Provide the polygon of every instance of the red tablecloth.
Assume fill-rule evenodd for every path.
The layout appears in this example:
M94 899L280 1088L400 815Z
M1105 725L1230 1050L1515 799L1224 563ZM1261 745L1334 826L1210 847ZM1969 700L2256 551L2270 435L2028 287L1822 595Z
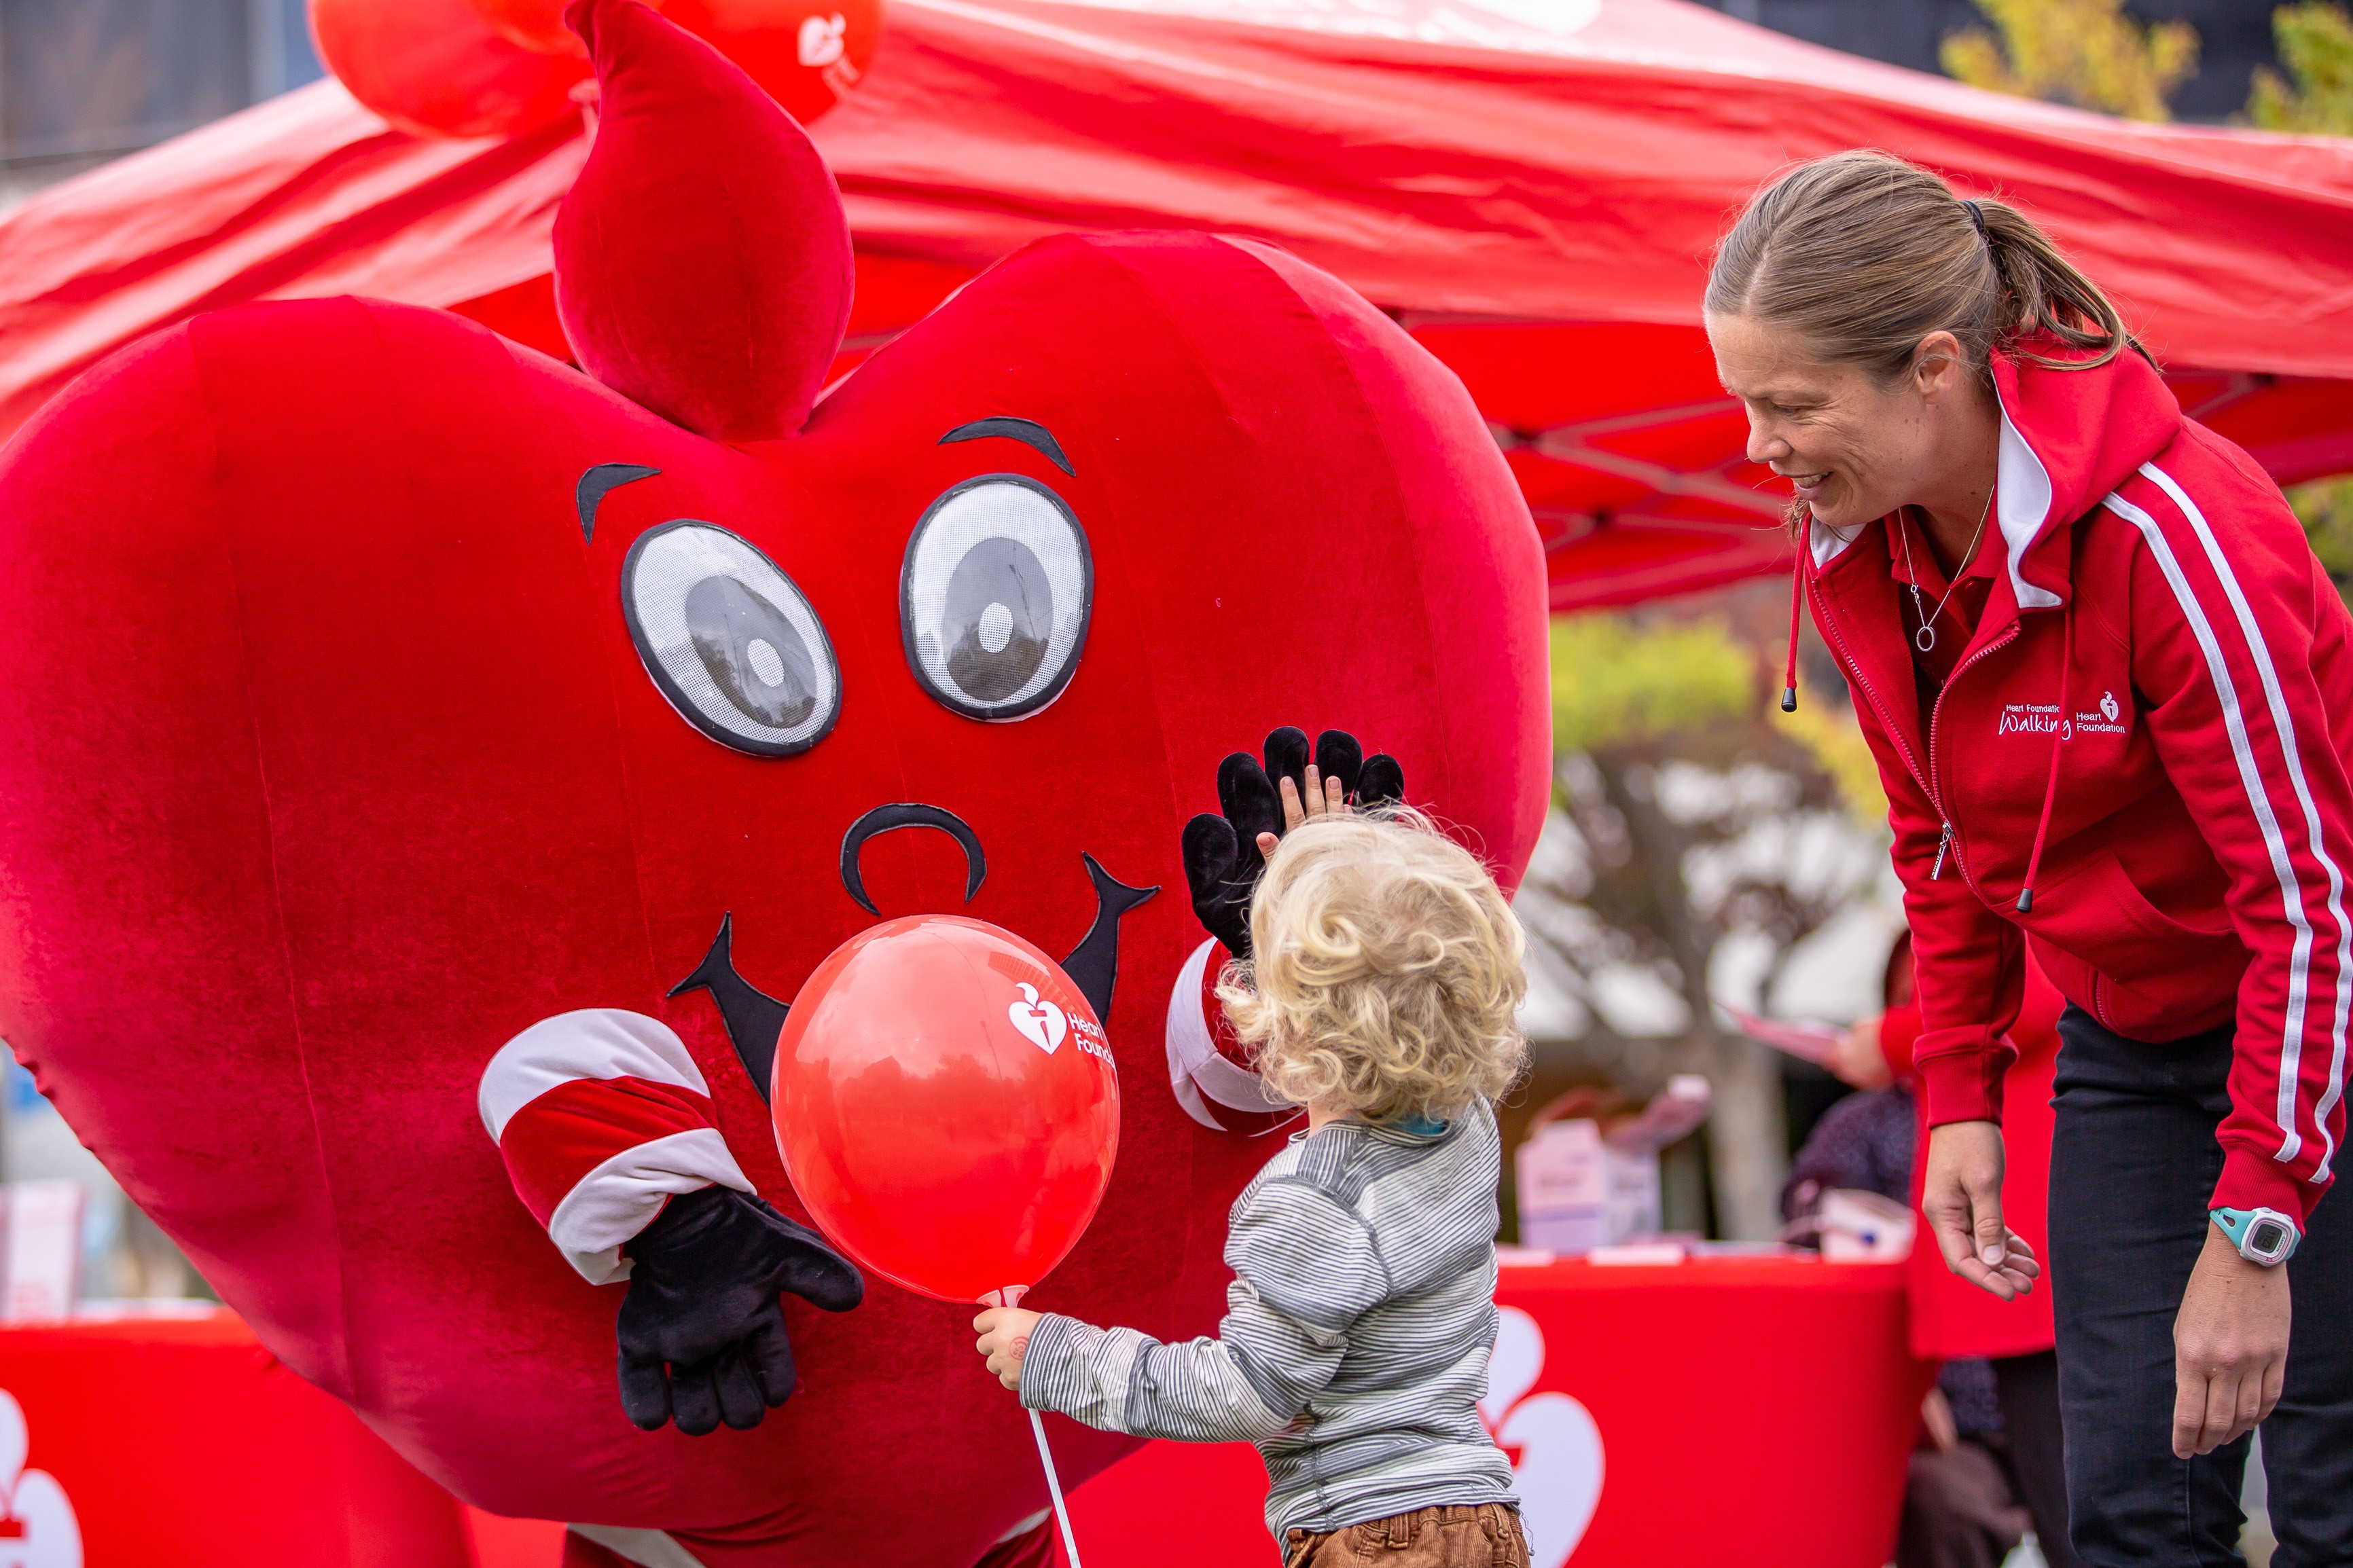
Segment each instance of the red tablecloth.
M1537 1568L1882 1568L1891 1556L1906 1464L1930 1371L1907 1353L1903 1265L1826 1265L1810 1259L1762 1258L1627 1268L1571 1263L1504 1269L1498 1301L1504 1311L1488 1416L1514 1462ZM1261 1520L1265 1478L1249 1449L1156 1443L1078 1490L1071 1506L1086 1568L1189 1568L1201 1563L1267 1565L1278 1560Z
M78 1525L88 1568L477 1568L468 1521L452 1498L395 1454L342 1405L269 1358L240 1320L226 1312L189 1321L135 1320L0 1329L0 1387L23 1416L25 1476L14 1493L26 1542L8 1542L28 1564L74 1560L44 1552L40 1537ZM26 1506L33 1471L44 1474L70 1517ZM0 1468L5 1468L11 1405L0 1401Z
M1568 1396L1590 1419L1557 1408L1542 1418L1504 1414L1498 1435L1509 1449L1523 1422L1530 1437L1514 1454L1532 1536L1552 1528L1534 1568L1600 1565L1882 1568L1891 1555L1906 1467L1930 1371L1907 1352L1903 1265L1830 1265L1809 1259L1703 1260L1654 1268L1600 1268L1578 1263L1504 1270L1498 1298L1506 1318L1495 1379L1502 1393L1516 1312L1541 1332L1542 1364L1518 1408L1533 1410L1546 1390ZM1589 1454L1599 1474L1589 1481L1581 1467ZM1590 1511L1577 1505L1598 1479Z
M1880 1568L1887 1560L1926 1370L1906 1354L1903 1268L1763 1258L1623 1268L1575 1264L1505 1268L1490 1421L1514 1463L1539 1568L1582 1567ZM82 1537L86 1568L556 1568L561 1531L553 1525L499 1521L461 1508L364 1429L344 1408L275 1363L232 1315L0 1330L0 1471L9 1464L15 1410L26 1433L16 1526L36 1548L68 1508ZM1277 1558L1261 1520L1266 1477L1248 1447L1155 1444L1072 1494L1074 1523L1088 1568L1268 1568Z

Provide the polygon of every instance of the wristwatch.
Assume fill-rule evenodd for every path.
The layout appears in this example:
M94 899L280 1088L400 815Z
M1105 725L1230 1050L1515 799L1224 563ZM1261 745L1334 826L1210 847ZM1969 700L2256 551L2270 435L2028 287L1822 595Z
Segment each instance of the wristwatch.
M2292 1216L2268 1207L2247 1209L2219 1207L2210 1210L2210 1219L2233 1245L2242 1258L2268 1268L2284 1263L2294 1252L2300 1239L2300 1229Z

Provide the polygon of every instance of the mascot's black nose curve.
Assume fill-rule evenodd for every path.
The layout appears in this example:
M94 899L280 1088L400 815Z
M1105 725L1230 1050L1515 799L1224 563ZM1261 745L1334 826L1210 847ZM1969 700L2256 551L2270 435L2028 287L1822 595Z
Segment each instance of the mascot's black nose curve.
M735 970L732 955L732 914L724 917L711 949L696 970L670 992L671 997L697 988L710 990L748 1077L764 1100L769 1096L775 1055L789 1005L760 991ZM1110 1018L1119 961L1119 927L1122 916L1156 894L1158 887L1132 888L1108 874L1092 854L1082 852L1081 860L1096 897L1096 915L1084 937L1061 965L1102 1021ZM863 889L858 858L863 844L874 836L901 826L929 826L949 834L964 847L967 860L966 902L979 889L986 873L985 857L976 833L961 817L944 808L920 803L900 803L873 808L856 820L844 837L839 874L849 895L871 914L881 915Z
M881 915L864 889L859 863L860 853L866 841L880 834L902 827L926 826L946 832L963 847L967 863L966 903L976 894L986 876L986 857L974 829L957 815L939 806L918 803L898 803L875 807L856 819L846 833L841 848L839 871L844 887L856 902L871 914Z

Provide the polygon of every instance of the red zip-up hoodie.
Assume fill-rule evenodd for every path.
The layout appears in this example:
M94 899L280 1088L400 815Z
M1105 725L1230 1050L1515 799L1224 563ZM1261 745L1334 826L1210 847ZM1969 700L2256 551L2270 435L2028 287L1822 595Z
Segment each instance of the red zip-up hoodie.
M1976 631L1929 713L1921 713L1885 520L1842 536L1815 523L1797 569L1816 623L1845 671L1891 801L1894 850L1915 948L1923 1031L1914 1049L1932 1124L1999 1117L2009 1029L2020 1009L2025 942L2063 994L2119 1036L2168 1042L2235 1020L2237 1032L2215 1205L2307 1215L2327 1186L2340 1137L2353 963L2345 875L2353 865L2353 795L2345 762L2353 744L2353 623L2277 488L2243 451L2187 417L2151 365L2129 352L2099 368L2060 372L1996 354L1993 375L2003 416L1992 538L2003 559Z

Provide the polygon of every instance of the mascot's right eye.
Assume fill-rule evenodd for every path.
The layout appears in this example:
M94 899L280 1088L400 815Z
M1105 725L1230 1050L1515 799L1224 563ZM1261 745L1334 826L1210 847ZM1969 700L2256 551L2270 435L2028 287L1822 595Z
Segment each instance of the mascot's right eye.
M1074 514L1055 492L1024 476L997 473L959 483L934 502L918 523L905 554L902 585L902 641L909 666L929 694L952 710L980 721L1003 721L1027 718L1052 703L1066 688L1080 660L1091 618L1092 560L1085 534Z
M759 551L733 532L702 521L680 519L650 529L632 544L622 568L623 609L633 639L650 678L677 711L702 733L735 750L762 756L789 756L811 748L833 728L840 710L840 670L823 626L797 585Z

